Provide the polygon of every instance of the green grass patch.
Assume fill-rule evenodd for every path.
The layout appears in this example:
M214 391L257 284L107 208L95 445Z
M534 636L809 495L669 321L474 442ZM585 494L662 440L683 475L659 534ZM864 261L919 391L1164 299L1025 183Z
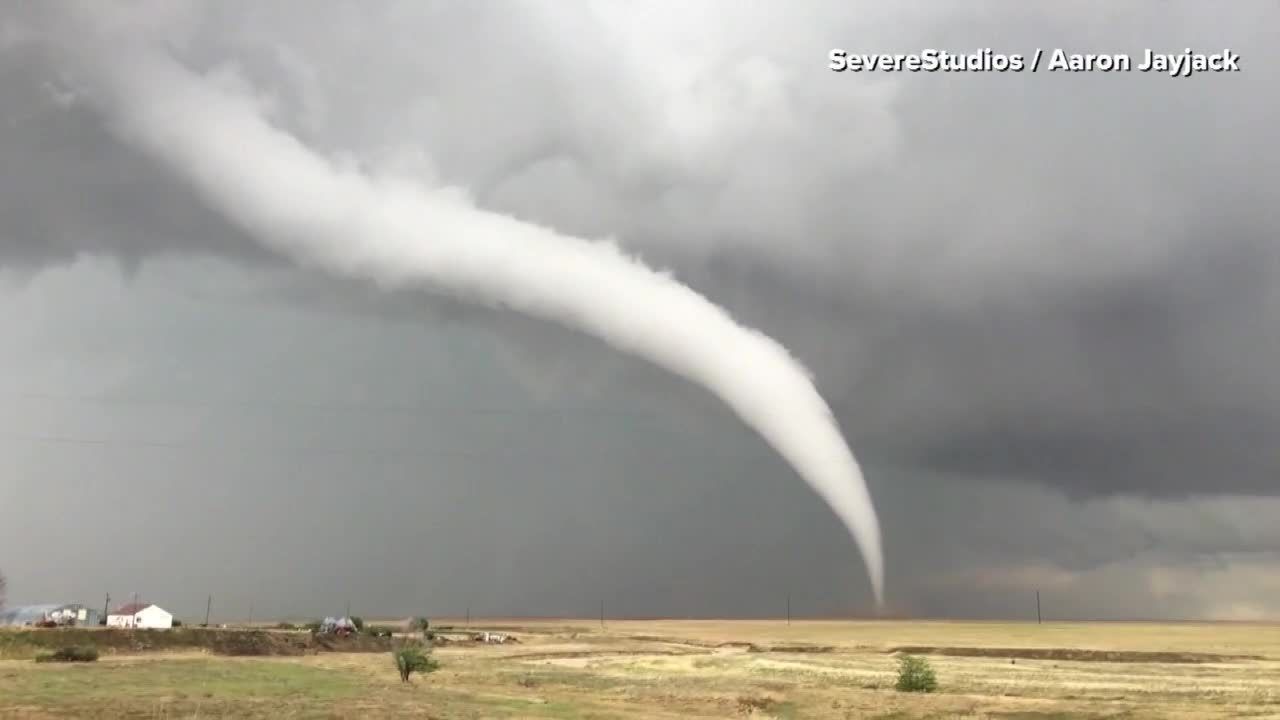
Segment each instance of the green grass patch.
M212 713L220 706L235 705L251 700L267 717L287 706L293 715L323 708L332 702L355 695L365 686L348 673L284 660L245 660L156 658L126 662L64 665L44 664L0 673L0 693L8 706L29 706L74 712L89 712L101 716L122 716L164 708L168 716L191 716L202 706Z

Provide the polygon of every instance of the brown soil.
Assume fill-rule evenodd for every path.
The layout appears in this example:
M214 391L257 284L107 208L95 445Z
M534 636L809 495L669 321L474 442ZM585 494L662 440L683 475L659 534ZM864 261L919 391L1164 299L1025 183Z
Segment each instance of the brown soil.
M392 638L358 635L345 638L290 631L186 628L166 630L131 630L108 628L68 628L6 632L0 639L7 649L41 651L76 645L94 646L104 654L126 654L197 649L203 649L219 655L240 656L292 656L326 652L390 652L393 646Z
M705 655L710 653L699 650L689 650L649 649L647 650L569 651L519 654L509 655L507 659L523 661L531 661L587 658L669 656Z

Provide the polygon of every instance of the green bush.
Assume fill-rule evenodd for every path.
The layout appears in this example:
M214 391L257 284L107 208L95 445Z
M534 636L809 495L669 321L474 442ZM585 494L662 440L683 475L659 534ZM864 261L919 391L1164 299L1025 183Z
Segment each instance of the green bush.
M71 646L62 648L54 652L42 654L36 657L36 662L93 662L99 660L99 652L95 646Z
M909 655L904 655L898 658L899 666L896 690L903 692L933 692L937 687L937 681L935 673L925 658Z
M439 669L439 663L429 656L422 648L414 646L406 646L393 652L393 656L402 681L408 683L412 673L417 672L425 674Z
M351 617L351 623L356 627L357 632L363 632L365 625L363 618L359 617Z

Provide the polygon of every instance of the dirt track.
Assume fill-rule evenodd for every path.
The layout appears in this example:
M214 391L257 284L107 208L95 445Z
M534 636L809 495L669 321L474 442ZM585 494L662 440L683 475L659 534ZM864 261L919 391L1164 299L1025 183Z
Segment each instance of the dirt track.
M901 646L888 649L886 653L895 653L960 657L997 657L1085 662L1150 663L1163 663L1186 664L1227 662L1265 659L1256 655L1231 655L1189 652L1121 651L1056 648L1013 648Z

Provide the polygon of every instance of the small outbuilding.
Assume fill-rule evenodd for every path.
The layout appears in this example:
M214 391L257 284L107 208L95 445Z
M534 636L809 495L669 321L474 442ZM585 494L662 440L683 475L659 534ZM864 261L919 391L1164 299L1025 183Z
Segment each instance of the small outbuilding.
M98 624L98 612L81 604L75 603L59 607L47 614L47 618L59 626L94 626Z
M107 617L106 627L142 629L167 629L172 628L173 620L172 614L153 604L145 603L130 603L110 612Z

